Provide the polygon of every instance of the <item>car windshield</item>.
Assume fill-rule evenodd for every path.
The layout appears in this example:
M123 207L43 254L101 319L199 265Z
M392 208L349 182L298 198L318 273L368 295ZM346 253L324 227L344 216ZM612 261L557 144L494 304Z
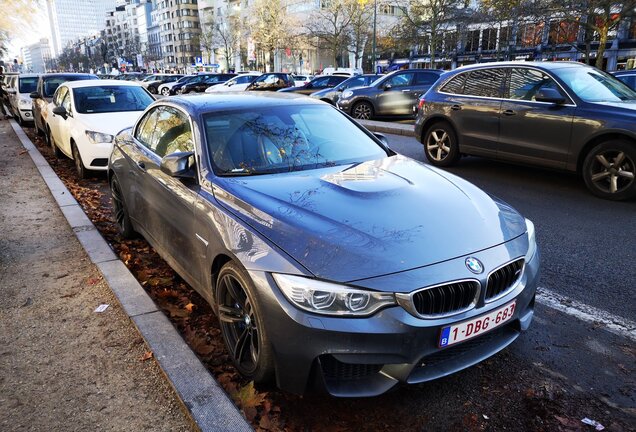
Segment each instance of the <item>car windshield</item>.
M43 97L52 97L59 86L65 82L81 80L94 80L99 79L93 75L71 75L67 76L61 75L63 76L59 76L49 77L44 79L43 86Z
M155 100L141 87L133 86L123 86L110 85L106 86L84 87L72 89L75 102L75 108L78 113L84 114L105 113L131 111L142 111Z
M210 113L204 116L207 142L214 165L215 172L220 175L252 175L305 170L338 165L350 164L384 158L389 154L363 131L341 113L329 106L299 105L291 105Z
M19 93L29 93L33 92L37 90L37 85L38 77L21 77L19 80Z
M563 68L555 70L556 75L564 81L572 90L577 96L587 102L615 102L636 100L636 92L619 80L612 76L604 72L594 69L585 67L581 68Z

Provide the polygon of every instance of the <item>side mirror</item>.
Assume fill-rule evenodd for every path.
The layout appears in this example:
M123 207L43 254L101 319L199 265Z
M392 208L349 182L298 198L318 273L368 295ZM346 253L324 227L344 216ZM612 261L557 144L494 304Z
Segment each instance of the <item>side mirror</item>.
M53 114L54 114L58 115L65 119L68 117L68 113L64 107L62 106L57 106L52 109Z
M385 83L383 87L384 91L387 91L392 89L392 85L389 83Z
M164 156L161 161L160 170L172 177L188 179L196 179L196 173L194 169L194 152L190 151L191 152L177 152Z
M34 99L38 99L42 97L40 96L39 92L35 91L31 93L30 94L30 98Z
M543 88L538 90L535 96L535 101L542 102L561 104L565 103L566 99L563 97L559 91L553 88Z

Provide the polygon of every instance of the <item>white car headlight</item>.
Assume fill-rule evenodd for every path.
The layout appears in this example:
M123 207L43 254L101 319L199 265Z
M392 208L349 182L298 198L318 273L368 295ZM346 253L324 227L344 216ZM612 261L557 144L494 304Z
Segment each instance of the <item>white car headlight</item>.
M525 262L529 262L533 257L536 251L537 247L535 233L535 228L533 222L528 219L525 219L526 224L527 228L528 240L529 243L528 250L525 257Z
M349 90L345 91L344 91L342 95L342 98L348 98L352 96L353 95L353 91Z
M19 99L18 103L19 107L30 107L32 106L32 102L31 100L23 99Z
M90 142L94 144L103 143L112 143L114 138L113 135L92 131L86 130L85 132Z
M391 306L396 304L394 293L387 293L355 289L345 286L303 277L280 274L272 274L273 278L287 299L300 309L319 314L341 316L368 316L385 306Z

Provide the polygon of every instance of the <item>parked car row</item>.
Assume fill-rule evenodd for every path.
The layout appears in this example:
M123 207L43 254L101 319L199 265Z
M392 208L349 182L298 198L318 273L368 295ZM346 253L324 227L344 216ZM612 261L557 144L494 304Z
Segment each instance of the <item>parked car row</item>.
M317 387L337 396L374 396L399 384L429 381L468 367L502 350L530 327L540 263L533 224L507 205L453 175L392 152L381 134L373 134L332 105L300 94L215 93L200 97L177 96L156 101L141 84L126 81L86 79L59 83L42 119L47 139L57 155L73 158L80 178L90 170L107 171L116 219L123 236L143 235L165 260L208 301L219 318L222 335L232 361L240 373L258 383L274 380L280 388L300 394ZM427 223L428 215L443 214L453 230L441 231ZM286 78L277 74L254 77L261 89ZM49 76L42 75L33 98L42 100Z

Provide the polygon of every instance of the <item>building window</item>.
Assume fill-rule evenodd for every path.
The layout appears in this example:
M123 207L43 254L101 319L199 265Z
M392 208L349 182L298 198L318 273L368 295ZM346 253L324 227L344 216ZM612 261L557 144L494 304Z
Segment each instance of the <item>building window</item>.
M522 25L520 29L520 36L519 40L522 47L533 47L541 44L542 40L544 25L543 23L531 23Z
M549 37L548 44L571 44L576 42L578 33L579 27L578 23L574 22L562 21L550 21Z
M466 40L465 52L470 52L477 51L479 46L479 42L480 30L473 30L468 32L467 31Z
M482 36L482 41L481 46L482 50L487 51L491 51L496 49L497 45L497 29L493 28L483 29Z

